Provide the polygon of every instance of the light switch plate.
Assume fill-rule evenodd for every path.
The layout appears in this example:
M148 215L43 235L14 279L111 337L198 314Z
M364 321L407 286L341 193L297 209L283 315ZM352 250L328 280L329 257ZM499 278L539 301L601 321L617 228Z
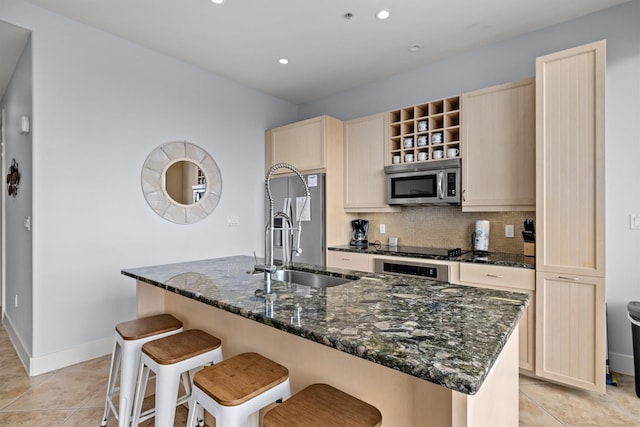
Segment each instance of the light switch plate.
M514 236L514 225L510 224L511 225L505 225L505 237L508 238L513 238Z
M640 214L631 214L630 217L630 228L634 230L640 230Z
M384 224L380 224L379 227L379 233L381 234L385 234L386 232L386 225Z

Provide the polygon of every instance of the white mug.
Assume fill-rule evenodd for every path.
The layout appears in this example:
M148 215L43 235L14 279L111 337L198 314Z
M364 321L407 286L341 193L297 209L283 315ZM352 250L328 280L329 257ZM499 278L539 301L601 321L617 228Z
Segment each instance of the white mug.
M447 151L447 157L455 157L459 154L459 150L456 148L449 148Z
M419 152L418 155L418 159L419 161L423 161L428 159L428 153L426 152Z
M405 157L405 162L413 162L414 159L414 155L412 154L406 154Z
M443 134L440 132L432 134L432 144L439 144L443 142Z
M413 147L413 138L411 137L409 138L404 138L404 146L405 148L409 148Z
M418 146L426 146L428 143L428 137L427 135L423 135L418 137Z
M435 150L433 153L433 158L436 159L442 159L444 154L442 150Z
M395 164L400 163L401 159L401 156L399 155L394 155L392 159L392 162Z

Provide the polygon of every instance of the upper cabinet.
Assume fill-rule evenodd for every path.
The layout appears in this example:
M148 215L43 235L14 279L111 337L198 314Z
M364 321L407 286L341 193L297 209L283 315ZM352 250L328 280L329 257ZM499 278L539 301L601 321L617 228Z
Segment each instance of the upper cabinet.
M606 324L605 319L605 211L604 163L605 147L604 115L605 107L605 42L601 41L537 58L536 62L537 110L537 245L536 268L537 272L536 301L536 375L572 386L605 393Z
M385 185L384 160L388 138L388 125L386 112L344 122L345 134L344 165L344 209L348 212L398 212L400 207L392 207L385 203Z
M266 169L277 163L289 163L304 172L318 172L325 171L327 167L327 157L332 149L339 145L339 149L342 149L343 129L343 122L329 116L320 116L272 129L266 131ZM285 169L279 169L275 174L284 174L290 172ZM340 144L333 144L332 141L340 141Z
M535 211L535 78L525 80L501 85L463 94L461 98L461 108L464 113L461 119L462 133L462 149L465 159L462 164L462 211Z

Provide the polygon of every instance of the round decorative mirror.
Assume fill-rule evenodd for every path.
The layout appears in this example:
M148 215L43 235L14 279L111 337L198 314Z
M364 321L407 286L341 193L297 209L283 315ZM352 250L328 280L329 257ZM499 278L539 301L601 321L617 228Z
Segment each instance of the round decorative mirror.
M165 143L150 153L145 162L142 171L142 188L145 198L152 209L162 217L172 222L182 224L192 224L205 218L214 210L220 200L222 189L222 181L220 171L214 160L204 149L186 141Z

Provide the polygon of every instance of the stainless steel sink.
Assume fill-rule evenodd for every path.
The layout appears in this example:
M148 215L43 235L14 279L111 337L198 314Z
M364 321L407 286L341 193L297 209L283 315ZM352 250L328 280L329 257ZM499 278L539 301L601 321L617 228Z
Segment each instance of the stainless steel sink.
M272 280L284 281L301 285L309 286L313 288L328 288L347 283L353 280L349 279L321 274L297 270L283 269L271 274Z

